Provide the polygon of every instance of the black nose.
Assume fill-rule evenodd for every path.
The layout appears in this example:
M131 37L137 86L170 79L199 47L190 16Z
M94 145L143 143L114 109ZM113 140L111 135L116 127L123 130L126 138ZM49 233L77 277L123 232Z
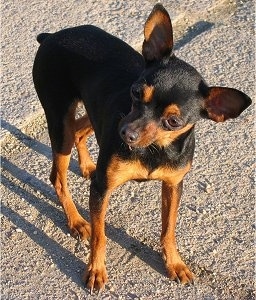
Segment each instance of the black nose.
M125 125L121 128L120 133L120 134L123 140L127 143L132 143L136 142L137 138L138 140L139 135L136 131L131 129L126 125Z

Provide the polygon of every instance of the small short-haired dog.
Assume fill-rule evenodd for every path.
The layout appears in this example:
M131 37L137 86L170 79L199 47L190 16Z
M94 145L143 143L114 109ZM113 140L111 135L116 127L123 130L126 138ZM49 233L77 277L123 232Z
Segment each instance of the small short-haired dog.
M181 258L176 248L175 229L178 208L181 195L183 178L191 167L195 143L194 134L195 123L202 118L210 119L219 122L238 117L251 103L250 98L242 92L235 89L222 87L210 87L201 76L192 66L176 57L173 52L173 37L170 17L162 5L157 4L149 15L144 28L144 40L141 55L124 42L117 38L94 26L83 26L65 29L52 34L46 33L40 34L37 39L40 44L33 67L33 77L36 90L46 115L51 143L53 160L50 178L65 212L70 230L75 236L79 235L83 239L90 238L91 255L87 270L84 276L85 283L91 289L103 289L107 279L105 260L106 242L104 221L109 198L114 189L129 180L162 180L162 221L161 244L168 276L172 279L186 283L193 282L193 275ZM68 187L67 176L71 150L75 143L78 152L80 167L83 175L87 178L91 177L89 205L90 209L91 225L81 216L72 200ZM96 167L90 157L86 145L86 139L94 132L100 149ZM75 113L78 102L83 102L87 113L84 117L76 119Z

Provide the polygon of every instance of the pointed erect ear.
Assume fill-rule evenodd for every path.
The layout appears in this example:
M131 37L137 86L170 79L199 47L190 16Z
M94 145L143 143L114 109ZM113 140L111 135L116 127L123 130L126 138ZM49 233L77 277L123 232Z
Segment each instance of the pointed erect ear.
M211 87L207 89L207 94L205 98L204 107L207 113L208 117L216 122L223 122L230 118L235 118L239 116L252 102L248 96L242 92L238 90L230 88L218 87Z
M161 4L156 4L154 7L145 24L144 31L144 40L142 49L142 53L146 61L150 62L151 61L160 60L166 56L168 56L171 54L173 46L173 39L172 26L170 18L168 13L165 9Z

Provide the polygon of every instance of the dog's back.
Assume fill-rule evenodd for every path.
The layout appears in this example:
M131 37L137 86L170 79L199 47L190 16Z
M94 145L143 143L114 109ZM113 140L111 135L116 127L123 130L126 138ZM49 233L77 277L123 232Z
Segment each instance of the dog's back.
M48 124L53 123L50 119L51 114L55 116L66 115L71 103L78 100L83 101L91 121L95 129L97 139L102 126L101 121L97 116L100 116L107 111L111 112L111 104L108 100L113 100L114 96L121 98L116 102L120 107L120 111L129 113L131 102L129 95L129 90L132 83L136 80L143 69L144 63L142 56L131 47L123 41L92 25L86 25L77 27L65 29L52 34L42 33L36 39L41 43L36 56L33 71L33 76L34 82L39 98L46 113Z
M85 25L77 27L65 29L53 34L42 33L37 38L41 45L38 50L35 60L33 71L33 77L37 92L41 93L47 88L47 95L55 90L59 87L66 93L71 93L73 98L80 99L85 98L89 101L96 101L100 97L102 103L102 90L107 97L108 92L112 94L118 85L118 90L126 87L130 87L131 83L137 78L143 69L144 63L142 56L131 47L123 41L92 25ZM49 97L39 97L43 105L48 101ZM95 90L100 93L98 98L95 94ZM90 90L94 92L91 98Z

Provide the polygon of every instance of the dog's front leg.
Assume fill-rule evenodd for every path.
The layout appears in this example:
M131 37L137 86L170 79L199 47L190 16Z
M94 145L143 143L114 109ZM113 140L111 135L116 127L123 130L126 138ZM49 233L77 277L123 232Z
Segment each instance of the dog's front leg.
M90 258L86 273L85 274L85 282L91 293L94 291L92 289L103 290L105 285L107 281L107 273L105 263L106 247L105 224L105 217L110 193L104 192L105 193L99 192L98 187L94 179L91 184L90 191L90 198L89 203L90 209L91 225Z
M175 280L184 284L189 283L193 281L193 275L189 269L186 265L182 260L179 254L176 246L175 231L178 209L181 195L182 191L182 181L176 185L172 185L171 183L163 182L162 185L162 224L161 243L163 254L165 261L166 268L170 279Z

